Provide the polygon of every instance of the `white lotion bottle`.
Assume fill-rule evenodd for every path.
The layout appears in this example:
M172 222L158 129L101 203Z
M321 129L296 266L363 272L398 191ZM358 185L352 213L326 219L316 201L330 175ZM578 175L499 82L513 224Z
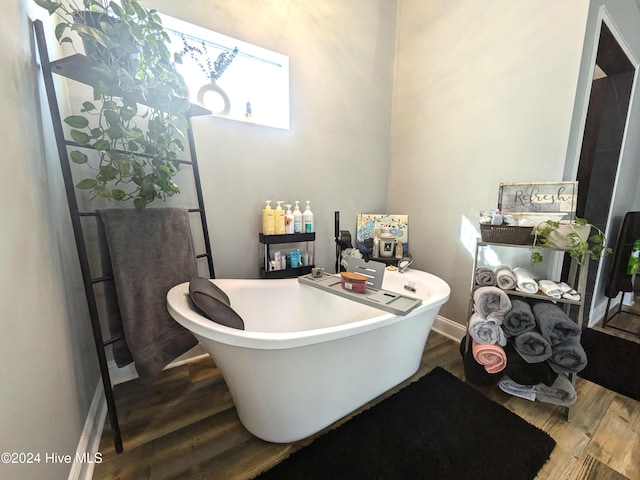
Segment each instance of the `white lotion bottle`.
M293 213L294 225L294 233L302 233L303 231L303 226L302 213L299 208L299 201L295 201L295 205Z
M294 232L294 218L291 209L291 204L286 204L287 209L285 215L285 233L288 234L293 234Z
M275 215L274 219L275 225L274 229L276 234L285 234L285 211L283 210L281 205L283 201L277 201L277 206L274 212Z
M302 215L303 221L303 233L312 233L314 230L314 215L310 208L310 201L306 201L306 208Z

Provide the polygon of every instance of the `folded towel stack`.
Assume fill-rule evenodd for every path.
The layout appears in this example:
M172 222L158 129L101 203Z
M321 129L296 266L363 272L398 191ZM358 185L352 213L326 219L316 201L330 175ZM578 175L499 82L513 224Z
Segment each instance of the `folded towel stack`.
M480 267L476 270L475 281L478 286L473 293L473 313L469 319L467 335L460 346L466 380L475 385L482 386L498 385L501 390L526 399L568 406L576 401L576 390L566 374L576 373L585 368L587 361L586 355L580 343L580 328L553 301L562 298L580 299L578 293L563 282L555 282L548 280L537 280L532 272L520 267L512 269L503 265L493 271L487 267ZM505 291L514 289L528 294L543 293L554 300L538 301L515 295L509 297Z

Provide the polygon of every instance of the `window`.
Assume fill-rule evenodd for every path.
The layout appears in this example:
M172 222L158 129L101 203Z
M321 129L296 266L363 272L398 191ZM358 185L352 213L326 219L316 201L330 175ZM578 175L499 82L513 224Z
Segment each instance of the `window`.
M208 108L215 115L235 120L248 122L285 129L289 129L289 64L287 56L247 43L165 15L161 15L163 24L171 39L170 50L181 55L183 63L177 65L178 70L183 76L189 89L190 101Z

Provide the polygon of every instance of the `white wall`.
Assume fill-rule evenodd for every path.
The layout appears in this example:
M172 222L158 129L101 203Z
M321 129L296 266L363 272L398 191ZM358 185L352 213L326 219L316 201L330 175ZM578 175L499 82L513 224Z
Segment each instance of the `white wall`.
M416 266L441 276L452 288L451 298L440 313L461 324L466 321L473 255L464 247L461 237L465 220L476 226L479 211L496 207L499 182L561 180L571 124L589 0L570 0L559 2L488 0L481 2L458 0L427 2L420 0L400 0L397 16L397 31L387 210L409 213L411 248Z
M386 203L386 182L389 154L389 139L396 5L395 0L318 1L268 0L257 3L249 0L194 0L187 3L170 0L149 0L146 5L174 17L290 56L291 130L282 130L211 117L193 119L194 129L217 277L256 278L260 264L258 256L261 210L266 199L292 201L310 201L316 224L316 264L332 271L335 262L334 211L341 211L342 227L355 235L356 214L384 211Z
M3 67L0 71L0 113L3 125L0 134L2 174L0 178L0 223L2 227L0 238L0 296L2 332L0 336L0 405L0 451L41 453L41 463L26 465L0 464L0 478L22 478L41 479L66 478L71 465L45 463L45 452L73 455L99 378L73 240L61 183L61 175L51 143L44 144L38 89L41 75L35 60L30 15L41 14L31 1L6 2L0 20L0 63Z

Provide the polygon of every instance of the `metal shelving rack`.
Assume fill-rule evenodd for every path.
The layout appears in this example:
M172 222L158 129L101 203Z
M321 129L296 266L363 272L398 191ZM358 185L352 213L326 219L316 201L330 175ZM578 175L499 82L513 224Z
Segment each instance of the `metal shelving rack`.
M98 360L116 452L121 453L123 449L122 438L118 420L113 389L108 367L105 348L122 339L122 335L105 339L102 332L99 312L96 300L95 286L114 279L108 275L95 277L91 271L87 247L81 219L85 217L97 217L97 211L80 211L73 183L71 167L67 148L78 144L65 138L53 75L56 74L81 83L90 85L88 73L91 67L91 60L83 55L77 54L54 61L50 60L45 38L44 26L40 20L35 20L34 27L37 47L39 52L44 83L61 167L83 282ZM193 104L187 120L187 134L190 156L190 160L180 160L181 164L190 165L193 171L198 207L190 208L189 212L199 214L205 248L205 252L197 255L197 258L206 258L211 279L215 277L202 191L190 116L206 115L212 112Z
M514 290L505 290L504 292L509 295L542 300L561 304L564 311L569 317L573 319L581 330L583 326L584 307L587 277L588 273L589 259L587 254L585 261L580 266L575 259L571 259L567 282L573 288L580 294L580 300L574 300L562 298L557 299L541 294L531 294ZM469 319L473 310L473 292L481 286L476 285L474 276L478 265L480 250L487 247L504 247L511 248L530 249L531 245L508 244L502 243L481 241L479 238L476 244L472 273L468 314L467 318ZM568 421L572 420L573 410L572 406L566 407L566 416ZM575 376L577 375L572 373L567 375L569 379L575 386ZM565 252L567 250L545 247L545 250ZM467 337L465 351L469 348L470 339L468 334ZM572 305L578 309L574 314L571 310Z

